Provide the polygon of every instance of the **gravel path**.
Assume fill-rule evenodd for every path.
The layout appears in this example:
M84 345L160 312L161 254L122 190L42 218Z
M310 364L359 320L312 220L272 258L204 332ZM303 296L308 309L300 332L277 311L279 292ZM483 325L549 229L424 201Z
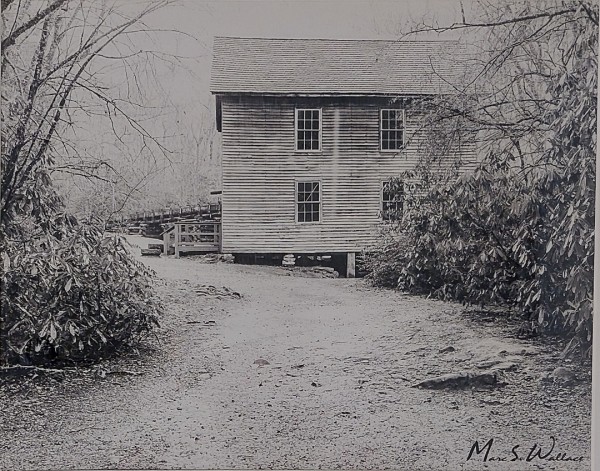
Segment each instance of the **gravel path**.
M460 469L589 469L591 385L589 371L560 360L554 346L507 338L508 327L501 322L477 323L458 306L371 288L363 280L308 278L277 267L247 266L163 257L143 259L160 276L157 290L167 307L154 349L67 375L48 375L17 383L5 380L0 391L0 467L5 469L110 468L384 468L413 470ZM513 362L515 366L505 373L505 388L454 390L429 390L410 387L426 377L470 369L487 359ZM513 459L512 448L524 459L536 442L546 455L553 437L557 440L552 456L583 457L581 463L535 458L531 461L497 462L488 458ZM569 385L539 379L561 363L576 372L581 380ZM491 438L494 442L486 463L482 453L466 460L475 439L482 446ZM147 240L131 236L133 242L145 246Z

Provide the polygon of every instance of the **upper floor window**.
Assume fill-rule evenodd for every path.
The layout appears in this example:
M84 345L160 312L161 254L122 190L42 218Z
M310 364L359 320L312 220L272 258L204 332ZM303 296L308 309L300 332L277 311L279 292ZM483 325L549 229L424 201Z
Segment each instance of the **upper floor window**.
M321 148L321 109L296 109L295 123L296 133L296 150L301 151L319 151Z
M386 151L393 151L401 149L404 147L404 129L405 115L404 110L398 109L382 109L380 117L380 128L381 150Z

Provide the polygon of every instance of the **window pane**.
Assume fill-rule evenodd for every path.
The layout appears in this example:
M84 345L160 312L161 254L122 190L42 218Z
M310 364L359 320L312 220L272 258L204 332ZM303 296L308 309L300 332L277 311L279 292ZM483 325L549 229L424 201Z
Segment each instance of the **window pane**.
M301 222L305 222L305 215L303 209L303 204L298 204L298 221Z
M386 202L390 200L390 186L389 182L384 182L383 185L383 201Z
M395 129L402 129L403 127L403 117L401 112L400 111L396 113L395 125Z
M389 110L389 122L388 120L389 129L395 129L396 113L394 110Z

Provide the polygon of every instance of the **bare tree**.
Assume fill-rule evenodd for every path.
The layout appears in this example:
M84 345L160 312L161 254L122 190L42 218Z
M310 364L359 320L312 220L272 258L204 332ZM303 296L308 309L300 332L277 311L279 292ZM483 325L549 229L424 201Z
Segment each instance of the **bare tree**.
M15 218L32 217L42 223L60 205L57 196L50 188L51 174L62 173L96 178L115 184L120 171L96 149L84 147L85 137L98 132L100 120L105 121L113 133L113 141L125 147L136 140L139 158L152 163L158 155L169 156L161 136L156 136L133 111L145 106L141 78L134 66L137 57L146 67L145 52L135 48L135 36L153 34L144 23L144 18L169 4L171 0L157 0L144 5L141 10L128 12L126 7L118 9L110 2L77 2L66 0L48 0L44 2L18 1L2 2L2 18L3 28L1 64L2 72L2 156L1 221L3 233L14 231ZM107 79L115 68L119 66L127 88L127 93L113 93L114 87Z
M591 53L587 59L593 61L594 43L590 38L598 28L598 6L594 1L586 0L559 1L555 0L528 1L514 0L493 1L481 0L475 12L476 18L466 18L463 10L462 21L446 25L421 22L403 35L408 36L421 33L463 33L468 44L463 50L465 69L459 80L448 83L454 92L441 97L430 108L435 110L423 128L435 129L436 137L432 142L439 148L441 142L439 132L445 134L447 142L466 136L477 136L482 152L497 165L508 163L519 167L523 178L544 164L542 157L552 125L549 119L560 99L550 88L555 77L569 74L582 58L581 41L592 41L583 46ZM430 149L431 154L444 154L434 150Z

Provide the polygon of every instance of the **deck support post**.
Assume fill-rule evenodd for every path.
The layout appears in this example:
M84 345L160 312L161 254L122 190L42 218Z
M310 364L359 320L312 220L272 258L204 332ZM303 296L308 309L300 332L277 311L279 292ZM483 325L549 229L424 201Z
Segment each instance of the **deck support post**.
M171 238L171 232L173 231L165 231L163 234L163 238L164 252L163 252L165 256L169 255L169 251ZM172 230L174 231L174 227Z
M180 234L180 228L179 224L175 224L174 232L175 240L174 244L175 252L175 258L180 258L179 250Z
M355 258L356 254L354 252L351 252L347 253L347 262L346 277L349 278L354 278L355 276Z

